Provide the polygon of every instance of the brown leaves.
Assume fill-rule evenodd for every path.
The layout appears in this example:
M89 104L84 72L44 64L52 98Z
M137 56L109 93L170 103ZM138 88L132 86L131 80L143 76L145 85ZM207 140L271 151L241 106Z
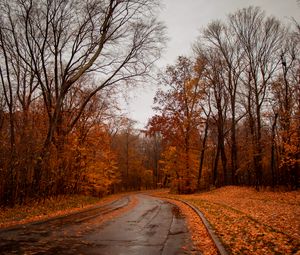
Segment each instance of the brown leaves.
M96 205L100 205L111 202L121 196L119 195L112 195L99 200L99 198L83 196L66 196L49 199L41 203L34 202L30 204L22 206L17 206L13 208L0 208L0 228L7 227L19 224L25 224L29 222L40 220L44 220L48 218L67 214L89 208Z

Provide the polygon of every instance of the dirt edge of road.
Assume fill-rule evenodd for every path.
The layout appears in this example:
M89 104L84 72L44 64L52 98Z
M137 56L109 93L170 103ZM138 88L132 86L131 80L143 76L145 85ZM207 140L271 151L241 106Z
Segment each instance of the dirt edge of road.
M125 196L127 196L131 193L122 193L120 194L113 195L100 199L97 203L88 204L78 207L71 208L64 210L58 210L46 215L44 214L37 215L31 216L33 217L28 216L23 219L19 220L7 220L6 222L0 223L0 231L8 228L12 228L19 227L26 224L46 221L54 219L61 217L65 217L69 215L78 213L82 212L101 206L112 203L120 199ZM129 210L134 207L137 203L137 199L132 195L128 205L113 212L108 215L113 215L113 217L117 216ZM109 220L110 218L102 220ZM0 212L0 217L2 216Z

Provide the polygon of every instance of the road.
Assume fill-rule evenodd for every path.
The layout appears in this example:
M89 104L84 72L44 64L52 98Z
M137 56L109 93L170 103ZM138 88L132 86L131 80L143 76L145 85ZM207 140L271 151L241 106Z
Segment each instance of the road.
M166 255L173 254L198 254L194 250L185 222L185 220L176 206L160 199L141 194L126 196L108 205L101 206L78 213L41 222L27 224L18 227L0 230L0 254L107 254L111 255L118 254ZM103 223L103 218L108 216L121 208L126 208L131 200L137 201L136 205L118 216L107 220Z

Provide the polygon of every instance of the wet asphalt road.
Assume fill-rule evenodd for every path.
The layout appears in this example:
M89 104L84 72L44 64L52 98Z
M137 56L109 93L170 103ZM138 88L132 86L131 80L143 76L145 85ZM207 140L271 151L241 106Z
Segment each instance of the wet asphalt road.
M137 205L133 208L119 216L102 223L99 220L113 211L126 206L132 197L124 197L108 205L102 206L83 212L42 222L27 224L20 227L0 230L0 254L107 254L111 255L118 254L166 255L179 254L188 254L192 253L193 247L184 219L176 206L162 200L145 195L134 195L138 200Z

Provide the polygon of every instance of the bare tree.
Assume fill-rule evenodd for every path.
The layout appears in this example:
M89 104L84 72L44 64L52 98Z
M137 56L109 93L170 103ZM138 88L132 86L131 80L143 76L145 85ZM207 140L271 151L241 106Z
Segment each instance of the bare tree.
M208 103L211 105L207 106L211 109L211 116L217 129L217 146L213 168L213 185L222 185L226 183L227 174L227 158L225 148L226 127L228 108L228 94L226 90L225 83L225 77L223 71L223 61L220 57L218 50L214 48L206 48L204 49L198 48L198 55L203 59L205 59L206 64L204 68L204 74L211 98ZM222 172L218 172L218 165L221 156Z
M138 82L142 76L146 76L152 68L154 61L158 59L164 42L164 26L153 17L158 6L158 1L142 0L96 0L84 1L62 0L44 0L40 1L26 0L5 0L0 3L1 22L0 29L1 41L0 54L4 60L0 63L1 67L2 86L5 90L6 98L10 112L14 112L15 103L14 92L23 108L28 108L28 104L32 99L37 90L42 96L48 119L46 135L34 168L34 180L32 184L35 190L39 190L42 174L42 168L49 154L49 147L54 145L58 152L63 150L64 137L72 130L92 98L102 89L111 86ZM88 92L82 100L76 112L68 121L64 121L64 103L72 89L78 82L86 87ZM85 76L90 73L97 74L95 83L83 83ZM14 124L11 117L11 142L13 145L14 135Z
M257 7L249 7L238 11L234 14L230 15L230 24L237 36L240 44L245 54L244 60L246 68L243 81L248 94L247 93L248 103L248 113L254 151L253 156L253 160L256 178L256 187L258 188L262 183L262 162L263 150L261 138L262 138L262 109L266 101L267 91L278 67L280 63L280 53L285 33L279 21L273 17L265 17L265 13Z
M200 154L200 158L198 174L197 185L197 189L200 190L200 184L202 176L203 171L203 167L205 156L205 154L207 147L208 134L210 126L211 107L210 98L211 96L209 90L207 90L206 97L207 103L208 101L207 105L203 104L201 107L203 112L205 116L205 124L201 147ZM207 106L208 110L206 108Z
M236 36L232 28L228 24L218 21L214 21L208 25L208 26L203 32L201 39L205 43L206 47L215 49L218 52L221 59L223 78L222 77L225 89L225 91L228 95L228 98L230 103L231 123L230 129L231 151L231 183L236 184L236 171L238 167L237 156L236 126L238 118L237 117L236 110L238 101L237 98L239 79L243 69L242 60L243 56L243 52ZM199 54L199 49L201 53L201 40L195 46L196 54ZM226 175L226 182L229 183L229 179Z
M271 158L272 166L276 166L275 171L272 167L273 172L273 185L280 183L290 184L292 188L297 188L297 177L299 170L297 164L297 152L295 147L299 146L296 141L299 139L299 123L297 123L299 116L299 65L300 37L297 33L297 26L296 31L292 31L286 35L285 42L282 46L282 52L280 57L281 63L279 70L278 69L276 80L273 82L272 87L273 102L272 106L274 113L274 121L272 131L274 137L272 145L274 151L276 146L279 151L279 160L276 164L274 155ZM274 134L277 130L277 142L274 135ZM278 174L278 167L281 169L279 176ZM278 117L278 123L276 121Z

